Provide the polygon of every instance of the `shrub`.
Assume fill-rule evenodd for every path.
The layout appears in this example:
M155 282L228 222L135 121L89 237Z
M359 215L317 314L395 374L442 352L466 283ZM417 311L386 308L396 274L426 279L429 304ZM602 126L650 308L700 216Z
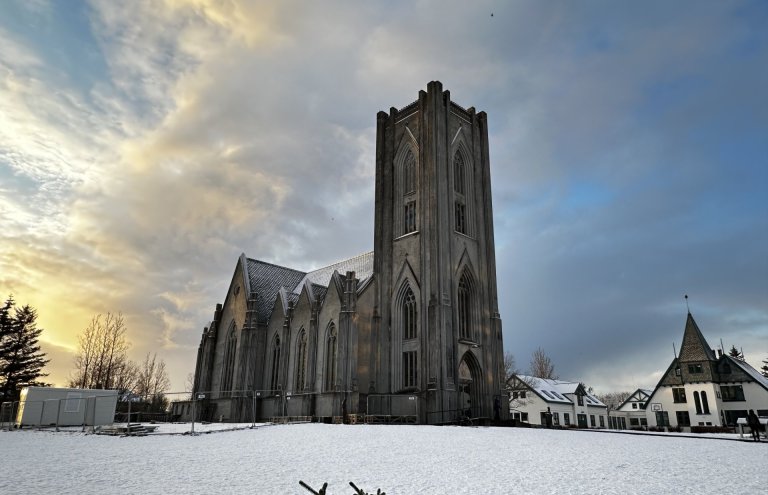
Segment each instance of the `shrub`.
M734 433L735 429L731 427L723 426L691 426L691 433Z

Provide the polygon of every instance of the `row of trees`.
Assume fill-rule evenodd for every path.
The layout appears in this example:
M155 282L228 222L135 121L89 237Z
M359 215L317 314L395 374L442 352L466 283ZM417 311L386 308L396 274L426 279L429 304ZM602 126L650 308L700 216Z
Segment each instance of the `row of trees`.
M164 395L170 388L170 381L168 377L165 362L157 357L156 353L148 353L143 361L138 363L130 360L128 354L130 344L127 338L127 329L124 317L121 313L116 314L109 313L94 316L87 327L78 337L78 349L75 359L75 368L70 376L69 386L77 388L117 389L121 395L138 397L144 404L147 410L159 412L166 409L168 402Z
M127 353L130 347L125 320L122 314L95 315L78 338L78 349L75 359L75 366L68 383L69 387L89 389L93 388L116 389L124 396L138 397L145 405L147 410L162 411L167 407L167 400L164 395L170 388L165 362L154 354L147 353L143 361L137 363L128 359ZM46 376L44 369L49 362L38 341L43 330L37 327L37 311L29 305L19 306L10 295L0 307L0 402L18 400L22 388L26 386L50 386L40 380Z
M18 308L12 296L9 296L0 308L0 402L18 400L21 387L36 385L46 385L38 380L46 375L42 370L49 361L41 350L38 340L43 329L37 327L37 312L27 304Z

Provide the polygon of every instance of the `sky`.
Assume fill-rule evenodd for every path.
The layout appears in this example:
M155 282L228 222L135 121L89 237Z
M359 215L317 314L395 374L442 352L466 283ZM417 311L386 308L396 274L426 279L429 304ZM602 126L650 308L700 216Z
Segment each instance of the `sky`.
M679 348L686 319L686 302L711 347L737 345L755 368L768 358L768 63L768 3L761 1L547 1L270 2L187 0L65 2L13 0L0 2L0 293L37 308L51 383L65 385L80 333L97 313L122 312L127 322L133 360L155 351L168 364L173 390L184 390L203 330L226 293L239 254L308 271L373 249L376 112L410 104L431 80L440 80L456 103L488 113L499 301L506 349L524 372L536 347L545 349L561 378L585 382L600 392L653 388Z

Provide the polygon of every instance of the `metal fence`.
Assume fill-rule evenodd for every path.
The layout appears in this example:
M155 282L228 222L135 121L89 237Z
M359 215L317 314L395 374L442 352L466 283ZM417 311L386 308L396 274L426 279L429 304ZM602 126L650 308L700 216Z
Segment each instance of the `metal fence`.
M179 392L140 396L128 393L119 395L115 392L109 397L72 397L41 400L24 400L0 404L0 428L7 430L18 428L64 428L101 433L126 434L160 433L189 434L215 430L254 427L261 423L316 422L383 423L420 423L421 397L414 394L360 394L356 392L340 390L321 392L294 393L279 390L251 390ZM112 400L112 406L105 415L103 401Z

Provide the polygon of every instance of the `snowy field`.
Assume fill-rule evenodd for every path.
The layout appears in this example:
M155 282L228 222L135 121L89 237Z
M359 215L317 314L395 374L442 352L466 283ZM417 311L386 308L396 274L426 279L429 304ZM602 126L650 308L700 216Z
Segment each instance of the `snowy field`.
M298 484L301 479L317 490L328 481L328 495L352 494L349 481L371 493L379 488L388 495L465 493L470 494L537 494L728 493L751 494L765 493L768 482L768 444L675 436L628 435L602 432L492 428L296 424L263 427L198 435L156 435L130 438L83 434L78 432L24 431L0 432L0 494L50 494L167 493L309 494ZM164 432L184 431L189 425L167 425ZM222 427L206 424L208 430Z

